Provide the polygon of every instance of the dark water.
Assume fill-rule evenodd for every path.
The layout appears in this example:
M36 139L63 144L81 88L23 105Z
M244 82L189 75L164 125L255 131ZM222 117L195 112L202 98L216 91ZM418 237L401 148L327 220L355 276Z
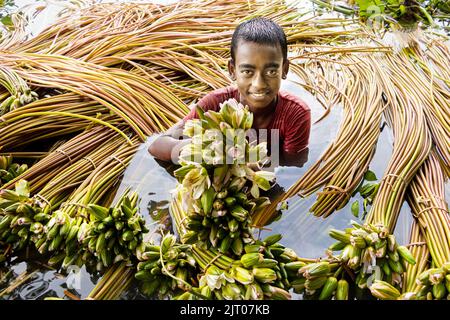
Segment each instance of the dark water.
M269 230L262 231L260 237L273 233L279 233L283 235L282 243L296 251L297 255L307 258L317 258L324 255L324 251L334 240L327 235L330 228L343 229L349 226L350 220L359 220L351 214L350 205L356 199L361 200L359 194L351 199L345 207L325 219L311 215L308 211L315 200L315 195L305 199L295 197L288 200L289 208L283 212L281 219L268 226ZM161 231L173 230L168 208L172 190L177 182L168 172L166 168L157 162L147 152L148 145L156 138L152 136L141 146L127 169L117 194L127 187L137 190L141 198L140 213L144 216L151 231L146 237L158 241ZM25 258L14 257L7 265L0 266L0 291L25 271L33 276L10 293L2 295L0 299L42 299L46 297L65 297L64 293L69 287L67 274L62 274L45 266L38 255ZM279 167L275 169L277 183L286 190L302 176L305 172L320 156L337 134L341 117L341 109L336 106L324 120L312 126L308 161L302 168L294 167ZM393 136L386 125L380 135L375 155L369 168L380 178L384 171L392 152ZM91 274L83 267L80 271L77 286L70 286L70 292L82 298L86 298L100 278L96 275ZM285 80L282 88L300 96L311 108L313 121L321 116L324 110L314 97L302 88ZM395 231L395 235L400 243L407 243L412 220L409 206L405 203L402 208ZM123 293L121 299L148 299L140 294L135 283L129 290ZM450 183L446 184L446 200L450 195ZM298 295L293 299L301 299ZM290 79L295 79L291 73ZM16 1L17 5L22 1Z

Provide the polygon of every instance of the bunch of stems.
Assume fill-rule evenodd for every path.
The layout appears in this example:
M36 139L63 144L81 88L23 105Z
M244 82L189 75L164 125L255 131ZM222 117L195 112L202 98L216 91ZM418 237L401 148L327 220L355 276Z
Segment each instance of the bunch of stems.
M310 209L315 215L326 217L336 210L345 206L367 170L375 151L375 147L380 133L381 116L385 106L382 100L382 78L377 71L381 69L374 58L369 56L367 65L355 64L349 71L356 75L354 84L349 85L345 93L351 102L343 101L343 107L345 111L343 122L348 124L337 136L332 154L321 168L313 167L300 180L299 186L301 190L304 180L306 185L313 184L310 188L305 190L306 195L317 188L317 183L326 184L315 203ZM321 174L328 171L333 173L327 177ZM310 182L309 179L313 179L316 183Z
M411 228L409 244L407 246L415 260L417 264L407 264L406 271L403 275L403 281L402 292L415 292L419 287L416 281L417 276L421 274L424 271L428 269L429 263L428 261L429 257L429 250L424 237L422 233L419 225L416 219L414 219Z
M302 82L292 81L307 90L314 95L324 108L326 112L314 123L318 123L328 115L332 107L341 103L341 100L346 99L345 92L348 80L344 75L343 69L348 68L360 62L358 60L349 62L340 58L344 55L353 56L364 55L365 52L369 55L375 55L384 52L391 52L391 48L378 44L374 45L355 43L347 39L345 42L340 42L336 45L324 44L296 43L290 46L293 52L290 58L292 72L301 79ZM368 36L357 33L357 31L352 31L354 38L359 38L366 39Z
M154 83L138 77L121 69L106 69L90 63L86 63L75 59L59 56L24 54L6 54L2 57L5 63L9 63L17 68L23 68L27 70L15 71L34 86L56 88L76 93L82 96L86 96L98 102L120 118L133 129L142 141L153 132L166 129L181 117L187 110L186 105L169 91L164 91Z
M382 223L393 233L407 187L422 164L429 155L432 145L431 135L426 122L424 111L428 97L420 96L420 79L417 79L418 75L404 72L410 62L397 55L386 55L383 63L389 70L389 78L384 79L385 87L385 93L389 106L385 112L386 119L393 131L394 140L393 153L384 174L376 197L366 219L370 223Z
M343 19L302 19L303 15L298 12L294 6L288 6L282 1L272 1L270 7L255 1L244 1L207 1L199 8L197 2L191 1L164 6L125 4L111 4L91 7L80 12L79 20L67 17L45 30L40 35L21 44L14 48L16 52L33 52L45 55L52 54L62 55L108 67L117 67L128 70L130 66L136 70L145 69L148 80L157 80L167 86L181 92L181 98L191 101L201 95L204 89L215 89L230 84L231 80L225 70L229 55L227 48L234 28L240 22L255 16L265 16L274 20L285 28L289 44L295 44L301 41L321 41L341 39L347 39L362 32L360 27ZM345 24L346 29L335 30L339 24ZM349 30L351 23L357 26Z
M231 82L224 71L225 63L218 65L215 58L205 51L203 46L208 45L223 53L220 48L228 43L237 18L244 18L249 9L241 10L249 4L245 1L234 3L225 1L219 4L212 2L204 4L210 8L199 10L197 2L186 2L181 5L175 4L166 6L122 4L103 6L96 6L80 12L80 22L74 24L73 19L66 18L43 32L37 37L17 47L17 51L62 55L110 67L127 64L133 66L144 63L149 63L152 69L159 66L165 69L177 72L178 76L183 75L203 83L208 83L215 89ZM222 15L220 24L216 18ZM73 39L79 39L74 44ZM257 8L264 8L260 4Z
M318 102L321 104L325 111L320 118L316 120L314 124L318 123L328 115L333 107L339 104L341 98L343 97L345 88L345 81L343 73L337 72L335 70L342 70L342 65L346 65L341 60L339 55L326 57L327 61L323 61L317 57L308 56L309 50L304 48L301 48L296 52L294 57L291 58L291 69L296 76L300 78L301 82L293 81L296 84L304 88L314 95ZM308 59L302 62L299 58Z
M126 140L120 136L116 135L111 137L108 141L88 154L84 157L72 163L66 168L51 179L42 189L38 191L39 196L46 200L51 205L52 209L59 207L75 189L85 181L94 170L117 150L123 145L126 145Z
M55 24L43 31L40 35L21 44L16 49L27 51L62 54L79 58L88 57L92 42L102 42L102 46L97 48L97 53L104 52L108 50L112 53L122 52L126 49L133 48L134 40L125 48L120 40L114 48L112 39L126 33L131 40L140 35L145 36L150 31L154 32L164 27L176 28L178 21L174 20L174 14L188 12L191 16L183 16L184 21L195 22L197 18L205 18L222 16L224 20L239 16L243 16L248 9L242 6L247 5L247 1L209 1L202 3L202 7L199 7L198 2L190 1L184 1L180 3L175 3L166 5L148 4L134 4L114 3L95 5L80 11L77 20L70 16L66 16ZM74 39L84 39L79 42L80 45L69 43ZM217 29L225 28L221 23L217 23ZM151 25L155 21L159 21L156 25Z
M79 160L86 156L94 150L113 137L115 132L108 128L96 126L74 137L59 147L19 176L2 186L3 189L13 189L16 182L23 179L29 182L32 193L42 188L54 177L70 166L74 162Z
M181 193L180 195L179 191L175 196L170 203L170 208L171 216L175 223L174 224L176 228L176 232L177 232L180 238L189 231L186 226L187 225L183 222L187 219L187 216L185 212L182 207Z
M45 30L38 36L16 46L16 51L59 54L88 61L104 57L121 57L152 42L162 47L172 46L175 42L180 48L187 44L194 44L198 41L207 42L213 40L211 47L216 46L214 40L221 40L224 44L231 37L232 31L239 21L254 16L267 16L277 21L287 23L300 15L293 6L288 6L282 1L271 1L271 7L256 1L206 1L202 3L200 8L198 1L185 1L168 5L111 3L92 6L79 12L79 18L75 19L71 16L67 16ZM94 47L93 43L102 44ZM77 42L72 41L77 38Z
M132 145L125 144L119 145L117 149L112 152L105 158L101 162L82 182L72 193L65 203L64 201L59 208L66 212L72 217L79 216L83 217L87 220L89 220L85 206L91 203L105 206L109 206L112 202L115 193L115 189L118 185L124 171L131 160L139 145L139 140L135 136L132 140Z
M445 200L445 188L444 184L445 178L444 173L440 166L436 152L432 151L428 159L423 164L410 184L407 196L408 202L417 221L421 231L425 239L433 262L436 267L440 267L446 262L450 262L450 219L448 205Z
M427 122L433 138L433 142L436 146L439 155L444 162L447 168L450 168L450 90L450 74L449 70L450 66L450 51L448 47L436 39L426 41L426 50L420 50L418 45L409 49L408 56L414 62L408 70L408 74L416 72L424 76L419 78L421 82L419 88L424 96L428 96L430 98L425 101L426 105L425 112Z
M7 31L2 33L0 29L0 50L10 50L16 46L16 45L25 41L27 37L26 27L27 25L27 17L21 12L15 12L10 15L11 20L13 27Z
M96 122L100 120L107 123L112 126L119 124L118 118L109 115L108 110L94 101L85 99L78 95L70 93L60 94L38 100L10 112L4 115L0 118L0 145L1 150L10 150L29 145L34 142L46 139L58 137L81 132Z
M134 278L134 268L130 267L125 262L121 262L111 266L89 294L87 298L89 300L114 300L118 299L123 292L128 289L132 282Z

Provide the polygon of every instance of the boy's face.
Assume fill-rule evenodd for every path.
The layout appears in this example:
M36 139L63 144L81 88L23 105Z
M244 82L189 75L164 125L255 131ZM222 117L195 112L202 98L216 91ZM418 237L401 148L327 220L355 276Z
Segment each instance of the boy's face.
M234 63L230 60L228 67L233 80L235 80L240 94L241 103L249 106L253 112L268 106L275 101L280 88L282 77L286 77L289 67L289 61L283 62L283 56L282 51L279 45L275 46L259 44L242 40L239 41L236 47Z

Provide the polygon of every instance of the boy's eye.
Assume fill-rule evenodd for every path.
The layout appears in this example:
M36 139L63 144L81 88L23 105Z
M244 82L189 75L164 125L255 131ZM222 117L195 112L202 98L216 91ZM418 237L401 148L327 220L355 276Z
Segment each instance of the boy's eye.
M276 69L270 69L266 71L266 74L269 76L277 76L278 74L278 70Z
M252 71L250 70L242 70L242 72L241 70L242 74L247 75L251 75L252 73Z

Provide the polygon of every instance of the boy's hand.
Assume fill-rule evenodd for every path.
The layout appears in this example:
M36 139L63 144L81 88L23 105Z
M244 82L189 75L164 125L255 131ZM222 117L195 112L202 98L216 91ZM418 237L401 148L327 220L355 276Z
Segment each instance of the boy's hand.
M192 139L190 138L187 139L179 140L178 141L174 146L172 149L171 154L171 159L173 163L178 165L179 163L179 157L182 147L190 143Z
M165 161L171 161L178 164L178 158L181 147L185 145L190 142L190 139L179 140L183 137L184 121L182 120L176 124L159 137L149 146L148 151L151 155L158 159Z

